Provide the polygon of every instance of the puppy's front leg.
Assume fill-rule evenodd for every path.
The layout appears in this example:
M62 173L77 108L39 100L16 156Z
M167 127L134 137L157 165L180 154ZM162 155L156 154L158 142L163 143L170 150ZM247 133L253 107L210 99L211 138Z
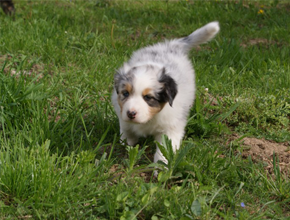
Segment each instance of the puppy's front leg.
M154 155L154 163L158 163L156 162L161 161L167 164L168 161L167 160L163 155L158 147L157 146L156 153Z
M181 142L183 135L183 133L178 133L172 132L167 134L168 137L171 141L174 154L180 147ZM167 160L166 159L163 155L157 145L157 149L156 152L154 156L154 163L156 163L160 160L167 164ZM162 134L160 134L155 136L155 140L162 144Z
M167 135L170 140L171 140L172 146L174 153L179 149L181 141L183 135L182 134L180 135ZM156 153L154 155L154 163L157 163L158 161L162 161L167 164L168 162L167 160L161 152L157 145ZM162 135L157 135L156 137L155 135L155 140L162 144ZM156 169L154 172L154 175L157 179L158 173L158 172Z
M125 130L121 125L120 131L122 143L124 143L126 139L126 143L130 146L134 146L137 143L139 138L137 137L131 132L127 130Z
M180 145L183 135L183 134L167 134L168 137L171 141L174 154L180 147ZM156 152L154 156L154 163L156 163L160 160L167 164L167 160L166 159L163 155L158 147L158 145L156 151ZM155 138L155 140L162 144L162 135L156 135Z

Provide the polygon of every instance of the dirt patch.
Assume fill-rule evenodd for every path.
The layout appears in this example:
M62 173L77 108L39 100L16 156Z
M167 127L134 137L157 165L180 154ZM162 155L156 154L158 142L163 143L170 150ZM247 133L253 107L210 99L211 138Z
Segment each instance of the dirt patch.
M290 3L283 2L279 3L276 7L277 9L282 10L290 11Z
M125 169L122 165L118 164L114 164L109 170L109 174L111 174L111 178L109 178L109 181L115 183L117 183L118 180L123 179L127 176ZM153 170L144 168L145 169L138 170L137 171L132 173L131 177L139 177L141 178L147 183L154 181L156 181L156 177L152 179L152 171Z
M141 36L141 31L140 30L136 30L133 34L130 35L132 41L133 40L134 41L139 39Z
M266 164L265 169L271 174L273 174L273 153L275 153L281 172L286 174L290 174L290 148L288 143L276 143L276 142L263 139L251 138L247 137L241 140L244 147L244 149L242 155L243 158L248 158L250 155L254 162L258 162L262 161Z
M283 43L271 40L260 38L256 38L254 39L250 39L241 43L240 46L244 48L246 48L252 46L263 46L267 48L271 45L275 45L279 47L283 46Z
M202 93L200 97L203 104L203 105L208 106L208 105L211 106L219 106L220 104L223 100L224 99L220 96L215 96L211 94L208 92L208 88L205 88L204 93Z
M122 165L122 160L127 159L128 159L128 153L125 146L117 144L114 148L112 153L115 157L120 158L120 161L116 161L117 163L112 165L108 172L111 176L108 181L115 182L115 184L117 180L122 179L123 179L129 175L125 171L126 169L124 165ZM156 180L156 178L152 178L152 174L153 170L154 169L145 167L140 169L138 164L138 162L134 168L134 170L131 174L131 177L139 177L141 178L147 183L151 182ZM99 151L100 155L102 155L106 152L108 156L109 155L112 149L112 145L108 145L105 147L101 146ZM153 161L154 153L153 155L152 150L149 146L145 151L146 158L148 158L152 161ZM141 158L140 163L140 164L144 164ZM96 145L98 144L97 142Z
M23 76L26 78L31 77L29 78L33 78L37 76L37 78L36 83L44 77L44 64L42 63L34 63L34 61L27 59L22 55L14 56L12 56L8 54L9 55L0 55L0 66L3 68L4 63L6 63L3 70L4 74L12 76L16 78L20 78L18 77ZM19 65L21 65L21 62L23 66L23 62L25 65L25 67L21 68L21 70L19 70Z

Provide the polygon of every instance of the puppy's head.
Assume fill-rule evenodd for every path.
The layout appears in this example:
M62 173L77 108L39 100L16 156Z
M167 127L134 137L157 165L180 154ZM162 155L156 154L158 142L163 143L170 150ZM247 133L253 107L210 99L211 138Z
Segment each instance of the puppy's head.
M118 101L121 111L121 118L125 121L136 123L146 123L162 110L167 103L172 106L175 97L177 93L177 86L174 80L166 73L166 69L158 67L151 65L144 65L131 68L126 68L124 67L119 70L115 76L115 89L118 95Z

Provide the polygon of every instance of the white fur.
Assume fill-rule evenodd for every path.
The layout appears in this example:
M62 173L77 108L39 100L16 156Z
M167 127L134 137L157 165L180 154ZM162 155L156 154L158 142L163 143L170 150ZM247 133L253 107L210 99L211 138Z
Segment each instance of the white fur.
M116 80L112 98L113 105L119 118L121 138L123 140L127 140L128 145L133 145L137 143L139 137L144 137L152 134L159 143L163 134L165 134L171 139L174 150L179 149L183 137L189 111L193 103L195 96L195 77L192 65L187 55L191 48L211 40L219 31L219 26L218 22L211 22L195 31L187 37L164 42L149 46L134 52L130 60L121 67L118 71L121 76L126 76L130 73L133 77L132 83L134 89L123 105L122 112L118 100L118 96L116 87L120 86ZM158 81L161 75L162 68L166 68L166 74L174 80L177 86L177 93L171 106L167 102L161 111L152 116L150 113L150 107L144 100L142 93L146 88L150 88L157 93L163 88L163 84ZM167 162L158 147L154 157L154 162L160 160ZM128 110L136 112L135 118L130 119L127 114Z

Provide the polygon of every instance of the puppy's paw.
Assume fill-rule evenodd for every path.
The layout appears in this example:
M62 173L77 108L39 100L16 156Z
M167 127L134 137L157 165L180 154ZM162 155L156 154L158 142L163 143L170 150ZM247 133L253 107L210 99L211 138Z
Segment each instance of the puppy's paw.
M138 141L138 139L134 138L127 138L127 144L130 146L134 146Z
M168 163L167 159L163 156L159 149L157 149L156 153L154 155L154 163L158 163L156 162L161 161L165 163L166 165Z
M153 175L157 180L158 177L158 171L156 170L154 170Z
M121 145L125 146L126 145L133 146L138 142L138 138L135 137L131 135L130 137L128 134L120 133L122 134L121 137L121 141L120 139Z

